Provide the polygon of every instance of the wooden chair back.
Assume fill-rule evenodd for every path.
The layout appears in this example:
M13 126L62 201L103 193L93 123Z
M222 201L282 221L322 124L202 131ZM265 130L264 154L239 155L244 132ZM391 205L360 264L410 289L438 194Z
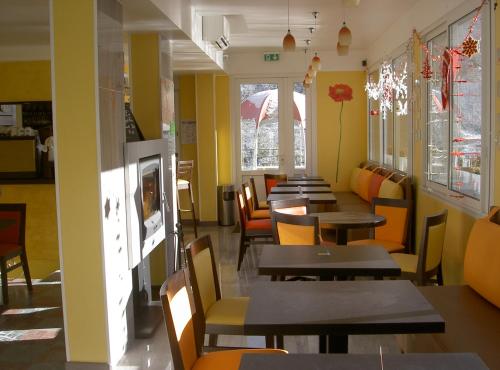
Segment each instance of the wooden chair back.
M247 220L247 212L244 197L241 191L237 190L239 191L236 191L236 203L238 210L238 215L239 215L241 231L243 232L246 230Z
M243 183L242 186L242 192L245 204L246 212L249 219L251 218L252 211L256 210L255 203L254 205L251 189L249 184L247 183Z
M295 215L276 212L272 212L271 215L274 243L282 245L316 245L320 244L320 240L319 235L320 231L319 226L319 221L317 217L306 215Z
M289 214L296 215L305 215L310 213L310 202L309 198L291 198L293 199L288 199L272 201L270 203L270 212L276 212Z
M432 216L425 216L422 237L420 245L417 267L417 285L424 285L428 279L436 275L438 276L438 283L442 284L442 277L441 266L444 243L446 228L447 214L447 210L443 210L442 212Z
M169 340L172 358L175 370L191 370L196 361L200 356L200 348L199 338L201 338L199 327L200 321L196 316L191 304L190 290L184 270L179 270L168 278L163 284L160 290L160 297L162 305L165 323Z
M186 250L190 280L193 291L193 295L196 311L199 315L199 319L204 323L206 319L205 316L208 310L216 301L221 299L221 292L216 267L212 243L209 235L205 235L187 244Z
M0 205L0 221L5 223L4 227L0 228L0 244L8 244L20 246L23 250L25 247L25 239L26 217L26 204L22 203L5 203Z
M251 186L253 203L255 208L258 209L260 208L257 192L254 178L252 176L250 179L250 184Z
M285 174L264 174L264 179L266 194L268 197L270 193L272 188L276 186L278 183L287 181L287 175Z
M192 177L194 166L194 160L186 160L182 161L178 161L177 164L177 179L181 179L190 182L192 181Z

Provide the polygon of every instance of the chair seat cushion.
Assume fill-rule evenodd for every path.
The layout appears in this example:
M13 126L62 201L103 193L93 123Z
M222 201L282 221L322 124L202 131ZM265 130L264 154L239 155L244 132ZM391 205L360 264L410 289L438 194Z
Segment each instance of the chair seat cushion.
M402 272L411 273L416 273L417 269L418 255L399 253L392 253L391 256L400 267Z
M18 255L22 247L20 245L16 244L6 243L7 244L1 243L0 244L0 257L7 257L14 256Z
M348 246L355 246L372 245L381 246L385 248L389 253L403 252L405 248L406 247L402 244L396 243L396 242L380 240L372 239L364 239L360 240L352 241L348 242Z
M265 201L259 201L258 206L259 209L269 209L269 204Z
M258 219L248 220L246 225L246 229L250 231L253 230L262 230L271 231L272 229L272 225L271 221L268 217L267 219Z
M268 209L264 209L260 210L255 210L251 212L251 219L263 219L270 218L270 214Z
M238 370L240 365L241 358L243 354L286 354L286 351L277 349L242 349L240 350L231 350L207 353L199 358L195 363L192 370Z
M244 321L248 305L249 299L248 297L232 297L230 298L223 298L215 302L208 310L206 314L206 325L226 325L243 326Z

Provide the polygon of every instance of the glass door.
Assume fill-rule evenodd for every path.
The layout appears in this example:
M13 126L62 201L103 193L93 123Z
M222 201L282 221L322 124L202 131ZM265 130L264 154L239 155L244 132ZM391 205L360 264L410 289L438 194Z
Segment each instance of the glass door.
M309 152L311 137L306 123L311 121L307 119L309 98L301 82L294 78L271 78L267 79L236 79L235 89L239 97L237 104L234 108L236 125L236 154L237 158L235 172L239 181L246 182L250 177L254 177L257 183L262 183L263 173L286 173L287 175L308 173L310 158Z

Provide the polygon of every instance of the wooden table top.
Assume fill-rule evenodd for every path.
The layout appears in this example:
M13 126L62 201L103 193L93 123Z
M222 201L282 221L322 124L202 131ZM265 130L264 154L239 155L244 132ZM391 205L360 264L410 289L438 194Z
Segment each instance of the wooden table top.
M287 275L320 276L330 277L335 276L374 276L378 277L389 276L398 276L402 273L399 265L394 261L383 247L373 246L358 246L354 248L314 246L289 246L265 245L259 258L258 271L259 275Z
M332 193L332 191L330 187L317 186L303 186L305 187L299 186L295 186L291 187L273 187L271 190L271 194L299 194L301 190L304 194L310 193Z
M300 195L298 194L277 194L271 193L267 198L268 202L277 200L292 199L301 197L304 198L309 198L311 204L336 204L336 199L333 193L312 193Z
M324 178L323 178L319 176L302 176L298 175L296 176L291 176L286 179L289 181L324 181Z
M305 369L326 370L351 370L355 369L372 370L381 370L380 357L378 354L297 354L280 355L260 354L244 354L242 358L239 370L261 370L265 369L280 370L301 370ZM410 353L408 354L383 354L383 359L384 369L389 370L402 370L406 369L419 370L484 370L488 369L484 363L478 355L473 353Z
M427 333L444 332L445 324L441 316L410 281L403 280L363 281L322 281L268 282L258 281L250 289L250 298L243 329L244 335L329 335Z
M291 181L293 180L289 180L285 182L281 182L277 183L277 186L281 187L300 186L314 186L331 187L330 183L323 181L319 181L315 180L313 181L303 180Z
M380 226L384 225L386 221L385 217L366 212L322 212L318 213L311 213L311 216L318 216L320 224L328 224L337 228L349 229L354 228L364 228L369 227Z

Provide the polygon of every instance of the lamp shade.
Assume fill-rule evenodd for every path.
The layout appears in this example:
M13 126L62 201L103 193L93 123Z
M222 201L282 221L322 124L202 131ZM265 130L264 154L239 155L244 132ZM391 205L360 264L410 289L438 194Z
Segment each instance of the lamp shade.
M295 51L295 45L296 47L295 39L291 33L289 29L283 40L283 50L286 51Z
M337 54L340 56L346 56L348 54L349 50L349 46L345 46L340 44L340 42L338 42L337 45Z
M321 62L320 58L317 54L312 58L311 65L313 70L318 71L321 69Z
M338 42L339 42L341 46L349 46L351 43L352 37L350 29L347 27L345 22L344 22L342 27L339 31L338 38Z
M316 76L316 70L313 69L312 65L309 65L307 70L307 74L313 78L317 77Z
M310 83L307 83L305 79L304 78L303 83L304 88L309 88L310 87Z
M305 83L307 84L311 84L312 82L312 76L311 76L308 74L306 74L305 79Z

